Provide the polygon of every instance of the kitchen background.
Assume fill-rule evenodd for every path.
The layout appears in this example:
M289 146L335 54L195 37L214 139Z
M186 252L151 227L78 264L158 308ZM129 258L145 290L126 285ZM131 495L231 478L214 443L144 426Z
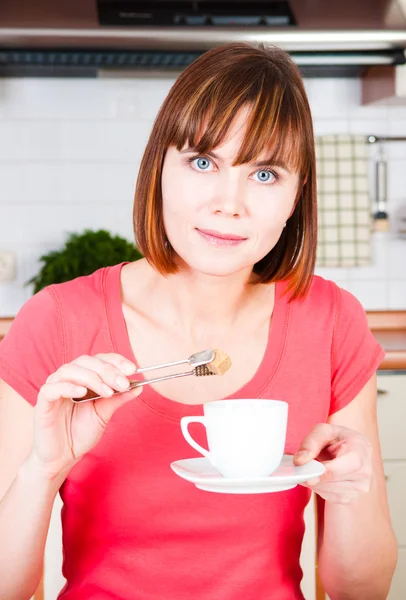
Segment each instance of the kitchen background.
M0 250L16 253L17 276L14 281L0 283L0 317L14 316L32 293L32 287L23 285L40 269L39 255L62 247L69 232L103 228L132 240L132 201L139 164L156 114L175 78L142 77L138 78L87 79L0 78ZM406 309L406 235L398 233L401 214L406 218L406 142L385 143L385 152L388 163L388 210L390 222L390 231L373 233L372 242L372 261L370 266L345 268L318 268L317 273L336 282L356 295L366 309ZM315 78L305 80L313 116L316 135L335 134L355 134L385 136L406 136L406 105L361 105L361 80L356 78ZM372 167L378 148L376 143L368 148L371 160L371 207L374 194Z

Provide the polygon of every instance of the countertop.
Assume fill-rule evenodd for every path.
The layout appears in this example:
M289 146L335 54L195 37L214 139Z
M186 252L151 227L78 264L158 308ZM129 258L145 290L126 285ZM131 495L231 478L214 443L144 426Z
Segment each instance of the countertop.
M366 311L368 322L372 332L377 340L386 352L386 356L378 369L382 370L406 370L406 311Z
M368 322L372 332L385 351L386 355L378 370L406 370L406 311L366 311ZM0 318L0 340L5 336L13 320L12 316L11 318Z

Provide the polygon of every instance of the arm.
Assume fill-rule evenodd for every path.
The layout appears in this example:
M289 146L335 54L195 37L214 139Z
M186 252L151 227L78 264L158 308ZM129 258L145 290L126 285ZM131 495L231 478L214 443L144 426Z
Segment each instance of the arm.
M6 600L28 600L36 589L41 575L44 550L54 499L68 472L101 438L109 420L117 409L141 392L125 392L119 397L110 398L113 390L122 391L128 387L127 375L135 372L135 366L123 357L114 354L78 357L70 363L66 362L64 341L66 337L59 305L51 286L35 294L20 310L0 347L0 598ZM103 397L95 402L75 404L69 398L84 396L87 387ZM117 382L117 376L123 376L125 383L124 388Z
M2 473L0 484L0 538L2 542L0 550L0 598L10 600L28 600L34 592L40 580L45 545L53 503L58 490L73 466L98 443L115 411L141 393L142 387L128 391L129 383L126 375L135 372L135 366L123 357L116 354L100 354L96 356L82 356L65 365L47 378L47 382L40 388L36 405L32 407L8 385L0 382L0 423L1 427L0 436L3 461L7 456L8 466ZM89 389L101 396L98 400L76 404L71 401L72 397L82 398ZM120 391L121 395L112 397L114 391Z
M330 416L328 421L331 425L348 428L362 434L371 443L370 474L369 478L370 484L369 491L358 496L347 504L326 501L317 495L320 526L318 544L320 577L331 600L385 600L388 594L397 558L397 542L391 526L388 508L384 475L379 442L376 409L376 375L374 375L355 398L344 408ZM329 486L334 487L332 480Z
M0 381L0 454L2 458L2 464L0 480L0 547L0 597L9 600L26 600L34 594L41 577L45 544L54 498L62 481L44 481L32 461L27 460L33 441L34 409L26 401L7 385Z

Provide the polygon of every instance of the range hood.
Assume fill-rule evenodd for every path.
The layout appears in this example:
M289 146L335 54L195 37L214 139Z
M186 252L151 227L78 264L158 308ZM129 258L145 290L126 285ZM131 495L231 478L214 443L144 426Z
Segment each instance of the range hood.
M358 76L370 66L404 64L406 44L406 0L89 0L11 0L0 0L0 76L124 76L172 74L178 73L205 51L217 45L233 41L263 42L277 45L287 50L299 66L304 76Z

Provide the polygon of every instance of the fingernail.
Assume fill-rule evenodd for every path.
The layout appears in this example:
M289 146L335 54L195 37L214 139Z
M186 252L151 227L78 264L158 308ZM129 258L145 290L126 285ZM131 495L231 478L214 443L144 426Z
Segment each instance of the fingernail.
M113 391L112 389L105 384L102 384L102 388L106 396L112 396L114 392Z
M295 459L297 459L301 460L305 458L308 454L308 451L306 450L299 450L295 455Z
M124 374L129 375L134 374L136 370L135 366L130 364L131 363L123 363L121 370L122 370Z
M314 478L307 481L306 482L307 485L311 486L315 486L320 482L320 478Z
M78 396L83 395L86 393L87 393L88 389L84 386L75 386L75 391Z
M129 388L129 383L127 379L121 376L119 376L118 378L117 376L116 382L118 386L119 387L124 390Z

